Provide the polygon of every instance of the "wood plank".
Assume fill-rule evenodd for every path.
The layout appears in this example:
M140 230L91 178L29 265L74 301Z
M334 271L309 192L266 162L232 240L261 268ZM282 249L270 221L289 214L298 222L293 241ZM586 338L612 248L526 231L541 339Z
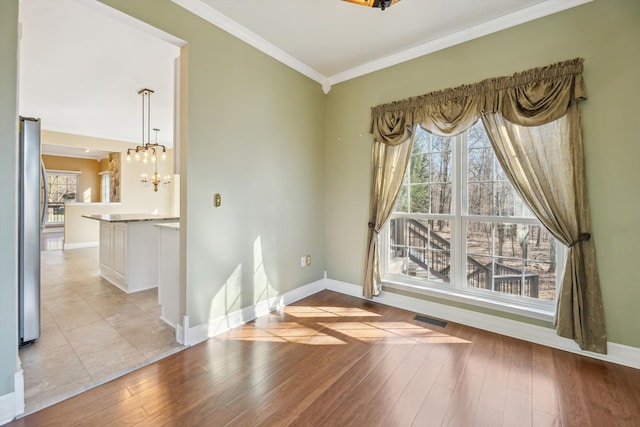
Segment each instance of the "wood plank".
M440 363L425 359L422 365L388 414L382 421L381 425L388 426L410 426L416 417L418 412L430 391L442 367Z
M592 426L589 406L586 402L583 392L583 387L589 383L580 375L580 357L576 355L561 351L556 350L552 350L555 368L557 373L556 380L560 407L561 421L564 426L574 426L579 427Z
M353 425L382 426L495 426L499 425L538 426L639 426L640 422L640 371L603 362L451 323L445 328L436 328L413 320L414 313L327 291L323 291L282 310L50 407L8 424L12 426L107 425L168 425L193 426L216 425L313 426Z
M558 416L560 412L558 397L558 392L556 386L556 374L550 347L534 346L532 350L533 354L532 363L532 402L534 411L539 411L550 415L554 417Z
M447 409L449 406L452 394L453 394L452 390L439 384L434 384L419 410L411 426L422 427L441 426L445 417Z

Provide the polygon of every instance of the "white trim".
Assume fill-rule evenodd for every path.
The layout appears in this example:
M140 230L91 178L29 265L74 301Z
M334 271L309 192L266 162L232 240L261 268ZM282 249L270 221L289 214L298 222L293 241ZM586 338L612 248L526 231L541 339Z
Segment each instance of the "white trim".
M83 171L69 170L48 169L45 170L46 174L58 175L71 176L76 176L83 173L81 172Z
M18 356L18 369L14 375L15 411L16 416L23 414L25 411L24 371L21 367L21 362Z
M21 362L19 357L17 357L17 369L14 375L14 391L10 393L0 396L0 425L3 425L15 419L19 415L23 414L25 409L24 402L24 375L23 370L21 367Z
M329 92L332 85L365 75L398 64L490 34L559 12L588 3L594 0L547 0L534 5L463 30L409 49L367 63L328 77L315 70L216 10L201 0L170 0L173 2L275 59L315 81L321 84L325 94Z
M359 66L338 74L329 77L329 83L333 85L404 62L469 41L478 38L540 18L587 3L593 0L548 0L532 6L498 18L494 19L446 36L406 50Z
M52 225L52 223L48 223L45 227L41 229L41 234L54 233L59 233L64 231L64 223L60 221L60 225Z
M63 250L67 250L83 248L94 247L100 246L98 241L91 241L93 242L89 242L69 243L70 244L64 243L63 246Z
M15 419L16 415L16 392L12 392L4 395L0 396L0 425L3 425Z
M601 360L640 369L640 348L608 342L608 354L601 354L581 350L573 340L557 336L553 329L512 320L442 304L383 291L379 296L375 297L372 301L422 314L504 335L566 351ZM361 286L330 279L326 279L326 289L360 298L363 298Z
M573 340L557 336L553 329L442 304L387 292L383 292L372 300L375 302L465 325L589 357L634 368L640 369L640 348L608 342L608 355L581 350ZM191 328L188 316L183 316L183 326L178 325L177 334L184 335L183 342L177 341L184 345L194 345L248 322L275 309L312 295L325 289L363 299L361 286L326 278L319 280L259 303L228 314Z
M536 300L527 305L527 301L518 301L508 295L498 295L488 298L476 289L467 289L439 287L432 286L416 285L409 283L404 283L400 280L392 281L384 279L383 285L389 288L393 288L410 292L463 303L505 312L548 322L553 322L555 311L555 305L551 305L551 310L546 309L540 305L534 304ZM403 280L412 279L403 277Z
M229 330L251 321L258 317L266 314L278 308L307 297L325 289L325 279L319 280L265 300L258 303L227 314L191 328L188 327L188 320L185 325L187 333L184 338L184 345L194 345L204 341L211 337L221 334Z
M197 15L219 28L284 64L306 76L322 85L326 93L329 91L328 80L325 76L310 67L259 36L206 4L200 0L171 0L172 2Z
M135 28L147 34L177 47L181 47L187 44L187 42L166 32L133 17L127 14L102 3L97 0L74 0L79 4L88 7L101 14L112 18L120 22Z
M179 344L183 345L187 345L186 343L188 340L189 322L189 318L186 314L183 317L183 323L181 326L178 322L175 329L176 333L176 340Z

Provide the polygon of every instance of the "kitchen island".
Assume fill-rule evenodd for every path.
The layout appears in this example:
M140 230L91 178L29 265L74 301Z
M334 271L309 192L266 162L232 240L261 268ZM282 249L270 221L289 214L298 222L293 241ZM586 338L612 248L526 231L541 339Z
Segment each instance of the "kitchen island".
M158 287L159 255L158 232L154 225L160 223L176 221L180 218L174 216L151 214L100 214L98 215L81 215L86 218L100 221L99 253L100 273L101 277L128 293Z

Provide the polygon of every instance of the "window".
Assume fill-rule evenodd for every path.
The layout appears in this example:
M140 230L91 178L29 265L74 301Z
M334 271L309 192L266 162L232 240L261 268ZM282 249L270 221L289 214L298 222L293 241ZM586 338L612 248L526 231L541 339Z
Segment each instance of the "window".
M453 137L442 137L431 134L420 127L416 129L413 148L401 191L390 219L381 236L382 265L385 284L410 286L413 290L425 290L470 300L482 301L491 306L500 305L522 314L533 311L548 314L555 310L557 265L561 255L557 249L556 241L534 216L516 192L498 162L481 121L474 125L463 133Z
M105 203L109 203L110 201L110 176L109 172L100 172L101 180L101 202Z
M48 191L47 195L48 203L48 207L46 223L52 225L64 223L64 203L77 200L77 190L78 176L79 172L47 171L47 185Z

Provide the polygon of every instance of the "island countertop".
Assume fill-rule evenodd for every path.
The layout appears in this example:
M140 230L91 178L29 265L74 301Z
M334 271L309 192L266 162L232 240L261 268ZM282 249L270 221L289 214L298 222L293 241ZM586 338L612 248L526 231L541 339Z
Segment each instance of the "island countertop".
M129 222L152 221L169 221L167 220L176 221L180 218L176 216L154 214L136 213L132 213L130 214L94 214L82 215L82 217L111 223L118 222Z
M155 224L156 227L166 229L179 231L180 229L180 223L178 222L167 222L163 223Z

